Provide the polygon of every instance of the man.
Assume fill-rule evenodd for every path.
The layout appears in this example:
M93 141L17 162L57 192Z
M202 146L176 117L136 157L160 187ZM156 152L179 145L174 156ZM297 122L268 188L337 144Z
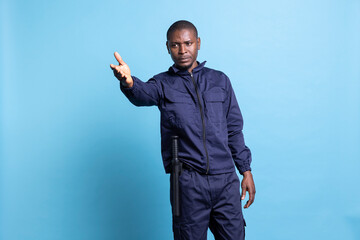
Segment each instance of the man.
M120 82L120 89L135 106L144 106L157 105L161 113L161 142L163 163L166 173L171 173L171 137L175 135L179 136L179 159L182 163L184 168L179 178L180 192L180 216L173 216L173 225L174 239L206 239L208 227L217 239L224 239L229 240L244 239L245 233L245 222L243 218L240 201L245 199L246 191L249 191L249 199L243 208L247 208L253 203L255 195L255 187L250 167L251 159L251 152L245 145L242 131L243 123L242 116L229 79L224 73L205 67L205 62L201 63L197 62L197 57L201 42L196 28L192 23L182 20L171 25L167 33L166 47L174 63L168 70L155 76L145 83L131 75L129 67L115 51L115 57L120 65L110 65L116 77ZM242 193L240 198L240 183L233 163L244 177L241 183Z

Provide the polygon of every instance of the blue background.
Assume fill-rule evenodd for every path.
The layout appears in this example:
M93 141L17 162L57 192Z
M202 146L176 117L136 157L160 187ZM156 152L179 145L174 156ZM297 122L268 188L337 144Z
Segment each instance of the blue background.
M207 66L224 71L231 79L245 120L244 131L246 142L253 152L252 168L257 190L255 203L243 213L247 222L246 239L360 239L359 169L360 165L360 0L303 0L205 1L87 1L1 0L1 86L0 238L4 240L172 239L171 212L169 201L169 176L164 173L160 152L159 112L156 107L136 108L120 92L118 83L108 65L116 62L112 52L118 51L131 68L133 74L145 81L155 74L167 70L172 63L165 47L165 32L173 22L180 19L190 20L197 26L202 42L198 60L207 60Z

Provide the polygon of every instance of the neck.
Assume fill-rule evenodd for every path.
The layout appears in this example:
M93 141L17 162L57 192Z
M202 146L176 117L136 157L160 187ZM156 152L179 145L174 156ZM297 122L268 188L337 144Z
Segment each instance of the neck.
M192 73L192 70L198 66L198 62L196 60L188 70L189 73Z

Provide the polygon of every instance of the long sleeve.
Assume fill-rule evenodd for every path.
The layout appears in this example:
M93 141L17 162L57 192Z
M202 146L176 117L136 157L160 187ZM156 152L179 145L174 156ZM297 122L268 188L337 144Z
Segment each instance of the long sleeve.
M161 87L159 82L153 78L152 78L146 82L142 82L141 80L134 76L132 76L132 78L134 82L133 86L131 88L127 88L123 87L120 82L120 89L129 100L132 103L137 106L147 106L158 105L162 95Z
M242 130L243 130L243 120L241 112L232 87L230 81L228 83L228 92L229 96L228 100L229 102L227 114L228 140L228 145L231 151L233 159L238 170L242 175L246 171L251 170L250 165L252 160L251 155L250 149L245 145L244 138Z

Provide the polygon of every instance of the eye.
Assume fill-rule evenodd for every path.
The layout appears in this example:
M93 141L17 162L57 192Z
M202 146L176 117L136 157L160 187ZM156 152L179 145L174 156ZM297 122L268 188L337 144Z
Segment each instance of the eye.
M174 43L172 44L171 45L172 48L178 47L178 44Z
M191 46L192 44L192 42L187 42L186 44L187 46Z

